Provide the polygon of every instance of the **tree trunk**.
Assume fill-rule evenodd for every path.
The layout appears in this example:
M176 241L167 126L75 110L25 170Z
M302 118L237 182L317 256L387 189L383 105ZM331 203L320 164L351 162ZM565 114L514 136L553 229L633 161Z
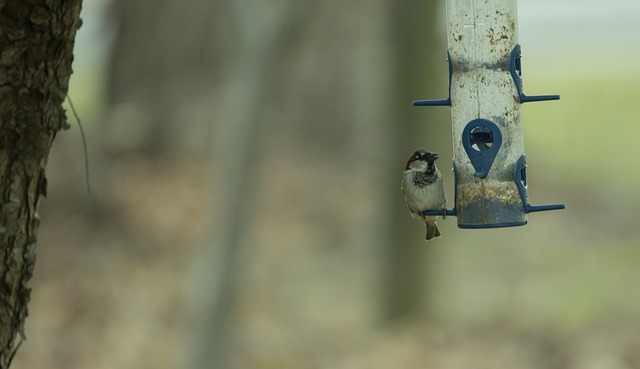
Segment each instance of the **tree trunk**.
M46 0L26 2L19 0L0 1L0 190L1 196L0 217L0 369L8 368L15 349L15 340L19 332L24 341L24 326L30 294L27 284L32 274L35 261L36 232L39 224L37 210L40 196L46 196L46 178L44 172L50 147L57 132L67 126L65 112L61 106L67 93L73 55L73 47L76 31L81 23L80 18L81 0Z
M392 198L391 212L392 240L387 251L384 289L384 319L391 321L415 318L423 314L430 296L430 283L434 280L433 269L434 265L432 244L442 244L442 238L424 245L424 225L410 218L400 192L400 180L404 165L412 150L420 146L441 153L444 158L450 150L450 126L447 108L411 107L411 100L445 98L447 93L446 80L446 59L445 37L439 38L438 18L441 14L439 4L434 0L402 0L394 3L392 39L401 41L395 42L396 74L396 98L394 103L397 108L395 113L397 130L393 137L393 152L397 175L389 184L388 192ZM446 161L442 158L441 169L448 178Z

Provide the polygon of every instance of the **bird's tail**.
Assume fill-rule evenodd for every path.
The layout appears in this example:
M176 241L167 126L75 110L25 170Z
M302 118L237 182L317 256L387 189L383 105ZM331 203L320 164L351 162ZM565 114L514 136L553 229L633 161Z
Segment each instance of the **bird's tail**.
M434 238L442 237L441 236L441 234L436 224L435 218L434 220L425 220L426 232L426 240L428 241Z

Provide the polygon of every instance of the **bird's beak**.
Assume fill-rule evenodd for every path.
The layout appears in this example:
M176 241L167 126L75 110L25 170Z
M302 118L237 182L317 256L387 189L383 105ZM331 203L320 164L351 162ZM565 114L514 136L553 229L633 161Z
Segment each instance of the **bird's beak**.
M430 153L428 157L429 162L430 161L434 161L438 159L439 157L440 156L436 153Z

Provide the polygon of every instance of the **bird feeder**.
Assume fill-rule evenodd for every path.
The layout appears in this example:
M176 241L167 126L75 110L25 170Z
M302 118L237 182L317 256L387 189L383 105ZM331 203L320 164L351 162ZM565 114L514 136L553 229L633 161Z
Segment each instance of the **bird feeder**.
M529 203L527 181L527 168L524 146L521 104L528 102L558 100L559 95L528 96L523 92L522 79L521 48L518 42L517 0L446 0L447 18L449 79L449 98L442 100L420 100L412 102L414 106L451 106L453 142L453 169L455 181L454 209L446 210L446 215L456 215L459 228L489 228L518 226L527 224L527 214L532 212L565 209L563 204L534 206ZM441 209L426 210L425 215L444 215Z

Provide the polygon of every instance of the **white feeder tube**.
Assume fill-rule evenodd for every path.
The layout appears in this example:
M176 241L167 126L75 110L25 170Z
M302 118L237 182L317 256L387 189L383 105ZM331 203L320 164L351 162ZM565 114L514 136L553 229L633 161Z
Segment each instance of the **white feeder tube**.
M526 225L526 215L521 196L514 182L514 169L517 162L524 154L521 106L517 89L509 70L510 53L518 43L517 0L447 0L448 49L452 66L451 83L450 87L452 127L454 141L453 156L457 173L456 206L459 226L465 228L478 228ZM480 176L463 145L463 132L469 123L477 119L485 119L494 123L500 130L502 141L488 172ZM489 141L485 148L493 144ZM483 151L477 147L473 150Z

